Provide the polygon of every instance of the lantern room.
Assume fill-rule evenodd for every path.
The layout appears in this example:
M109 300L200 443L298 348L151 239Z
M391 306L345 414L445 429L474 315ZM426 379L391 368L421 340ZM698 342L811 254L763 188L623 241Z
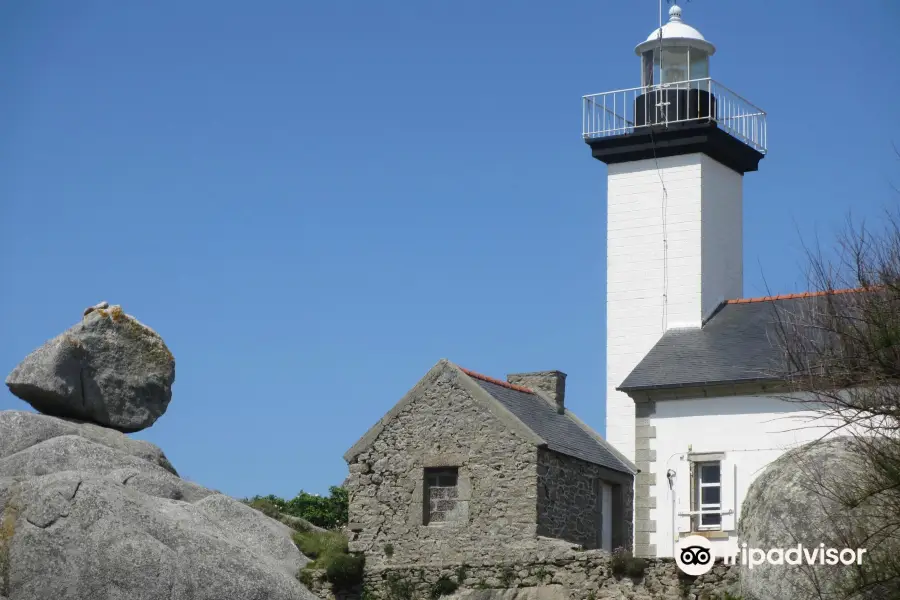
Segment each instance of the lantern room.
M699 31L683 22L681 6L675 5L669 11L669 22L653 32L645 41L637 46L635 51L642 61L642 88L661 85L688 88L690 82L710 78L709 59L715 52L715 47L703 37Z
M710 59L718 50L698 30L684 22L682 7L675 4L668 12L669 18L633 49L641 62L641 77L632 83L633 87L583 96L583 137L590 146L594 157L608 164L691 153L702 152L741 173L755 170L767 147L766 112L711 77Z
M676 4L669 11L670 21L653 32L645 41L637 46L635 50L642 62L642 94L635 99L635 122L639 125L647 125L694 120L708 119L716 113L716 99L710 88L709 73L709 58L715 51L715 47L705 39L699 31L683 22L681 8Z

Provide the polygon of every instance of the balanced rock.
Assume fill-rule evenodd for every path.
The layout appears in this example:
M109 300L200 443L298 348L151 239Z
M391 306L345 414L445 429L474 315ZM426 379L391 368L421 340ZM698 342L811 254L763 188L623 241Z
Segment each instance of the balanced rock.
M752 483L745 498L739 525L739 539L750 549L783 551L781 558L777 553L771 556L777 564L741 565L742 596L747 600L845 598L857 600L885 600L900 598L900 581L879 582L876 564L891 564L900 553L900 532L895 531L898 520L895 508L900 500L897 491L883 488L881 493L871 494L873 479L867 453L878 445L873 439L863 443L852 437L835 437L802 446L786 453L769 465ZM844 550L866 549L861 556L839 555ZM831 549L838 551L832 562L826 551ZM838 562L843 558L853 563Z
M317 600L296 578L298 570L308 562L291 540L293 530L236 500L179 478L159 448L112 430L23 411L1 411L0 422L0 595L12 600L161 600Z
M82 321L31 353L7 376L6 383L11 392L44 414L92 422L124 432L135 432L151 426L166 410L171 398L175 372L174 358L161 337L154 331L123 312L120 306L109 306L104 302L86 310Z

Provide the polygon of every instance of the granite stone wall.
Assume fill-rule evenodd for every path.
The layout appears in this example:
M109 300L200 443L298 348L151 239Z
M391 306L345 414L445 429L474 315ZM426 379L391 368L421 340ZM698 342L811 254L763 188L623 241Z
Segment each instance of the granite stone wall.
M600 536L602 521L598 482L602 481L612 486L611 524L613 548L622 547L630 550L632 537L632 522L633 481L631 477L579 459L548 450L543 449L538 452L538 535L561 539L590 549L600 547L601 541Z
M635 464L641 473L637 475L634 488L636 504L634 514L636 529L634 543L634 551L637 556L653 557L657 552L656 544L650 544L651 537L656 530L656 520L650 517L657 507L656 498L654 493L656 474L653 470L656 460L656 450L652 448L656 435L655 428L651 424L656 408L655 402L651 401L635 402L636 427L635 440Z
M512 431L473 397L451 369L436 372L433 380L419 387L417 394L383 429L368 449L351 460L345 486L348 490L351 550L364 553L369 566L439 562L453 563L474 560L500 560L509 556L511 549L533 544L537 533L537 449L532 442ZM424 484L426 468L445 467L458 469L458 481L452 520L425 525L427 490Z
M598 475L596 465L551 451L542 449L538 454L538 535L560 539L590 548L598 548L600 540L601 516L599 504L599 490L594 482Z
M332 590L325 584L314 584L311 589L323 600L357 600L356 593L368 600L433 600L443 594L450 597L463 595L470 590L480 590L479 598L494 600L491 591L514 589L534 589L537 593L530 597L578 600L721 600L740 597L739 567L717 563L710 572L697 578L687 576L680 572L673 559L642 559L644 568L626 574L615 568L610 553L600 550L579 551L571 548L564 549L548 544L542 551L523 552L516 561L491 563L448 563L440 565L393 566L366 570L365 584L353 592L342 594L336 599ZM539 593L553 588L552 593ZM507 596L497 595L497 600Z

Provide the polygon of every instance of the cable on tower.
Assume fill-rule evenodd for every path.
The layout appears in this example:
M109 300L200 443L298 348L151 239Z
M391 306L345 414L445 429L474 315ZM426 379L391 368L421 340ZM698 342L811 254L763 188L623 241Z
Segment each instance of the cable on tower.
M663 284L661 330L664 334L667 328L668 286L668 250L667 227L667 213L668 193L658 159L654 134L655 123L650 123L649 129L655 166L662 188L662 233L663 255ZM662 95L663 51L663 43L662 0L659 1L658 55L659 59L659 80L656 93L657 101L656 121L660 121L662 105L661 99ZM666 0L667 5L674 0Z

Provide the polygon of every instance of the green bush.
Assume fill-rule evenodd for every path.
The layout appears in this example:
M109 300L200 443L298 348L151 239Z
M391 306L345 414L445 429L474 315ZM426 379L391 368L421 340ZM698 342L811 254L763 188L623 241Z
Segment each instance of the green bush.
M301 491L294 499L286 500L273 495L263 496L255 496L246 502L271 517L276 518L278 513L285 514L302 518L319 527L333 529L347 524L348 518L348 495L346 490L337 486L331 486L329 490L329 496L321 496Z
M305 569L301 569L297 575L298 580L305 586L308 588L311 588L314 582L314 576L312 571Z
M500 576L500 581L504 588L509 588L515 580L516 576L515 572L512 567L506 566L503 570Z
M431 600L436 600L440 597L453 594L458 588L458 584L445 575L443 575L430 587L430 596Z
M348 539L339 531L298 531L293 534L293 540L300 552L311 559L298 576L299 580L309 587L307 581L312 582L311 571L322 568L325 572L325 580L330 583L335 590L345 590L362 583L364 567L364 559L361 555L349 554L348 549Z
M269 517L278 520L281 514L281 511L277 504L267 498L255 498L248 501L248 505Z
M627 570L628 562L629 557L625 551L621 549L616 549L612 554L610 564L611 571L616 577L620 577L624 576Z
M458 585L463 585L466 579L467 575L467 564L461 564L456 570L456 580Z
M326 579L336 590L348 590L362 583L364 570L364 557L360 555L340 554L332 557L328 562L325 568L326 572Z
M613 574L618 577L626 576L634 578L639 578L643 577L648 564L645 559L633 557L630 552L622 548L618 548L613 552L611 560L611 569Z
M376 600L377 597L369 586L363 586L359 596L359 600Z
M413 595L413 586L410 581L407 580L396 574L392 574L388 577L387 584L387 596L389 600L411 600Z
M644 577L648 564L645 559L632 557L627 570L628 577L639 578Z

